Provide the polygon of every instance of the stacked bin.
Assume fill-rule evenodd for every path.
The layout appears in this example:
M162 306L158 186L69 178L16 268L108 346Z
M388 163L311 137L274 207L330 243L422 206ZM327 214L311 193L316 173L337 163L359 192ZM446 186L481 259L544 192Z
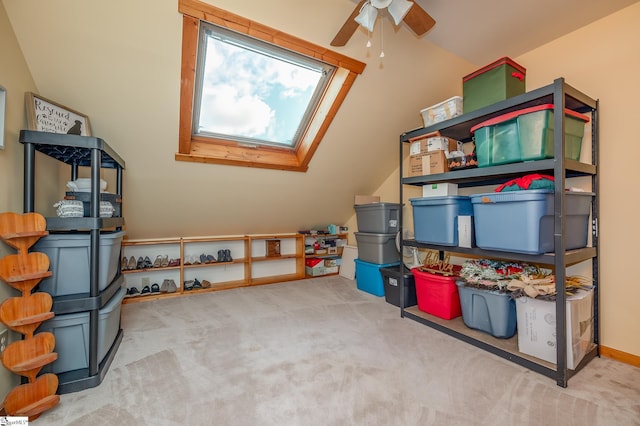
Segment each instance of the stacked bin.
M400 257L396 245L396 234L399 228L400 203L382 203L355 205L359 232L355 233L358 249L358 259L356 259L356 279L358 289L368 292L377 296L384 296L384 285L380 269L385 268L399 266Z

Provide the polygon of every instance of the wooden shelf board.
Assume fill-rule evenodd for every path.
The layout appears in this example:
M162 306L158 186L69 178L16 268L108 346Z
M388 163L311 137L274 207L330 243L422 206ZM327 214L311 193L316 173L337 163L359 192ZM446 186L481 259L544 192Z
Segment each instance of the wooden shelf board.
M46 312L34 315L13 320L6 323L9 327L16 327L35 324L45 321L54 317L54 312Z
M40 368L55 361L58 357L57 353L53 352L51 353L43 354L28 360L23 361L12 366L8 366L6 367L15 373L20 374L38 368Z
M252 262L274 261L286 259L291 259L304 258L303 254L281 254L283 255L275 256L267 256L253 257L251 258Z
M304 274L293 273L295 274L290 274L271 276L256 278L252 278L250 283L247 285L251 286L269 284L280 282L289 281L300 280L305 278Z
M418 309L417 305L405 309L405 312L420 317L473 339L498 348L502 350L548 368L555 369L556 365L543 360L539 358L528 355L518 351L518 347L517 334L509 339L505 339L497 338L491 335L478 330L472 329L466 326L463 321L462 317L455 318L450 320L446 320L429 314Z
M138 269L122 270L122 274L139 273L146 273L158 271L175 270L179 270L181 266L177 265L179 266L174 266L151 268Z
M130 240L124 239L122 242L122 246L130 246L147 245L170 244L180 244L180 238L155 238L153 239L148 239Z

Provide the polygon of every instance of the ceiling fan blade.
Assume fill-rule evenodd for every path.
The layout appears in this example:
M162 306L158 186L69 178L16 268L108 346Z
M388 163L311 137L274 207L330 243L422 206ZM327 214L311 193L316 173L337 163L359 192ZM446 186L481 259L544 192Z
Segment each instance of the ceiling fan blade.
M413 31L416 35L421 36L429 30L435 25L435 20L421 7L414 1L412 0L414 4L410 9L406 16L405 15L404 21Z
M355 20L359 13L366 0L361 0L343 25L329 45L334 46L345 46L348 41L358 28L359 24Z

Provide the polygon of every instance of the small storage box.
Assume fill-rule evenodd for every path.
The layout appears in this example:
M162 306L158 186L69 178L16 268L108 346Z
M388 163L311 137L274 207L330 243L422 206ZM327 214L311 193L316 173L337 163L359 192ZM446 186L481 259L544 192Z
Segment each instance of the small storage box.
M357 287L358 289L379 297L385 296L385 289L381 272L381 269L399 266L399 262L395 263L381 264L376 264L364 261L360 259L355 259L356 267L356 275Z
M509 58L503 57L494 62L483 67L464 77L463 78L463 112L467 113L509 98L515 96L525 93L525 85L526 69Z
M65 192L65 199L70 200L77 200L83 202L84 213L84 217L90 217L90 210L91 192ZM104 193L100 193L100 201L108 202L112 205L114 209L112 217L121 217L121 206L122 200L120 194Z
M458 287L463 321L469 328L476 329L490 334L498 338L509 338L515 335L517 322L515 301L511 298L509 293L479 289L465 286L465 280L457 280L456 283Z
M556 303L527 297L516 298L517 323L518 333L518 351L531 355L555 364L557 360L556 345ZM566 338L567 368L573 370L593 346L594 331L593 326L593 291L580 290L576 295L566 297Z
M459 96L455 96L422 110L421 113L423 119L424 127L428 127L436 123L450 119L460 115L462 115L463 107L463 99Z
M456 284L457 276L443 276L433 273L422 271L415 267L412 271L415 278L415 283L418 309L422 311L447 320L461 316L461 308L457 285Z
M536 160L554 157L554 106L550 104L545 104L505 114L483 122L471 128L475 138L478 166L482 167L523 161ZM570 110L565 109L565 157L578 161L580 157L585 124L589 121L589 117Z
M90 289L90 248L91 238L89 233L52 233L40 239L34 246L33 250L44 253L49 257L52 276L41 281L39 285L39 291L43 291L55 296L89 293ZM115 278L118 269L122 238L124 234L123 230L115 232L101 232L99 242L99 270L98 283L99 291L104 290Z
M382 268L381 272L384 284L384 293L386 302L394 305L400 307L401 303L400 299L401 293L400 287L403 286L404 290L404 307L413 306L417 304L414 275L410 272L402 274L399 269L401 268L405 269L401 266L394 267Z
M398 231L398 223L400 208L399 203L386 203L375 203L356 205L354 207L356 211L358 229L360 232L373 233L380 233L384 234L395 233Z
M90 333L89 312L78 313L59 315L47 321L43 322L37 331L46 331L54 334L56 343L55 350L58 354L58 359L51 364L44 367L43 371L57 374L82 369L89 368L89 337ZM98 350L97 359L98 363L102 362L114 342L120 328L120 320L121 304L126 292L125 288L121 288L103 308L99 310L98 319Z
M530 190L478 194L470 196L473 207L475 238L477 246L484 249L534 254L539 254L554 251L554 194L552 190L538 189ZM588 241L589 217L593 192L567 192L565 194L565 245L567 250L585 247Z
M356 232L355 235L357 242L358 252L358 256L360 260L380 265L381 264L394 263L400 261L399 253L396 247L395 241L396 233L372 233Z
M458 246L458 216L463 215L469 216L473 215L473 210L469 196L446 196L444 197L432 197L414 198L410 199L413 210L414 231L416 241L423 243L444 245L449 246Z

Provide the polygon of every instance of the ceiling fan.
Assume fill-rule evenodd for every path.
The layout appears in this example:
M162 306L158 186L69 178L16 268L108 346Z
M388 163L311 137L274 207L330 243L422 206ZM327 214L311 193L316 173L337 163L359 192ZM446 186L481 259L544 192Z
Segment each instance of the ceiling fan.
M421 36L435 25L435 20L421 7L412 0L361 0L336 35L330 44L333 46L344 46L355 32L360 24L370 32L373 32L373 27L379 10L387 9L394 21L395 25L399 25L403 20L413 31L416 35Z

